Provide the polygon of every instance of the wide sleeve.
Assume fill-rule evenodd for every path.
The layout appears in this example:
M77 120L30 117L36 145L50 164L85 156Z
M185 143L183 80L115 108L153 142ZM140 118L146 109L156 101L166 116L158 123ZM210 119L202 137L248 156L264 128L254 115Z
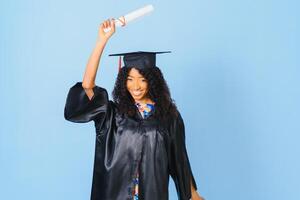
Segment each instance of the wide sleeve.
M97 119L100 116L106 112L108 101L109 103L107 91L103 88L96 86L93 89L94 95L91 100L88 97L83 87L82 86L82 82L78 82L73 86L71 87L68 93L65 105L64 112L64 116L66 120L77 123L82 123Z
M197 186L192 172L187 152L186 148L185 139L185 129L183 120L179 112L177 117L171 124L171 145L169 159L170 157L170 164L169 171L170 169L170 174L175 184L179 200L189 200L191 197L191 183L197 191Z

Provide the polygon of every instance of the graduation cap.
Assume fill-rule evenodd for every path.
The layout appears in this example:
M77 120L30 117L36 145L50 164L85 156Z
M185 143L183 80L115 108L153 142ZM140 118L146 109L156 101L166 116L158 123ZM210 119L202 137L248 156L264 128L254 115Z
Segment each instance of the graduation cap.
M156 54L171 53L171 51L152 52L138 51L136 52L121 53L115 54L111 54L108 56L120 56L119 59L119 71L121 68L121 56L123 56L123 60L125 67L134 67L140 69L142 69L154 67L156 66Z

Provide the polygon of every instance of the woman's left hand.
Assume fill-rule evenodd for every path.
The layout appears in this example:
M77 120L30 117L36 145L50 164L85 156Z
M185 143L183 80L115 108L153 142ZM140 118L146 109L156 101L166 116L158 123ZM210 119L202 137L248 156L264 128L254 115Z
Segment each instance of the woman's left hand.
M192 193L192 197L191 200L204 200L204 198L203 198L199 195L197 191L193 191Z

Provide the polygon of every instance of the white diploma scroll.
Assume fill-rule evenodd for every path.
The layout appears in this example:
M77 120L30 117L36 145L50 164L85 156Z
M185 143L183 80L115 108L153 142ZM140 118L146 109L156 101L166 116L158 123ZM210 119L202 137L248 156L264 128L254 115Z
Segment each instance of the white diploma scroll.
M133 11L125 15L120 17L117 19L115 19L115 26L118 27L124 26L128 24L130 22L136 19L148 14L154 10L154 7L150 4L143 7ZM110 28L107 28L103 30L106 32L110 30Z

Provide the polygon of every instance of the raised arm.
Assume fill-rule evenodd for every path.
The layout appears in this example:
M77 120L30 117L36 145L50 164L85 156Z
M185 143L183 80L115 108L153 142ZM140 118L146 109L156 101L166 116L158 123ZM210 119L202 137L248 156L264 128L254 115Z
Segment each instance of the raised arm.
M109 39L115 32L115 24L114 19L109 19L111 20L107 20L102 23L101 24L99 28L96 44L86 66L86 68L82 83L82 87L83 87L86 93L90 100L94 95L93 89L95 86L95 81L102 53ZM105 27L106 28L110 28L110 31L106 32L104 32Z

